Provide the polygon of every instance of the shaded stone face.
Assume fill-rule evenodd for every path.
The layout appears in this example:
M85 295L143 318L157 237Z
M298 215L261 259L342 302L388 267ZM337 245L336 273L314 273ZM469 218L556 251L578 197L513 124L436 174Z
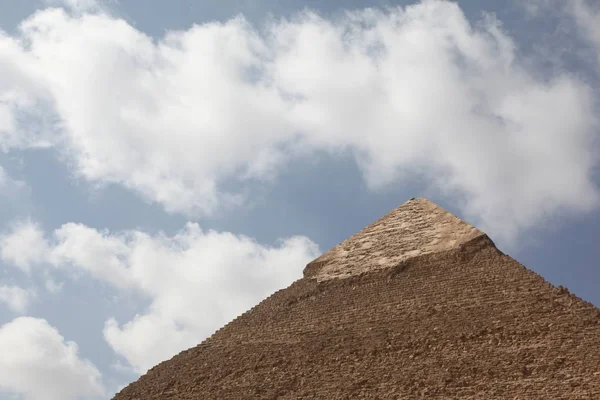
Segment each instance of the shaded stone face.
M600 310L561 287L557 288L498 250L486 235L424 199L411 200L308 265L303 278L274 294L218 331L205 341L160 364L116 395L115 400L178 399L477 399L600 399Z
M486 235L425 198L410 200L310 263L305 270L304 276L314 278L320 281L335 278L344 278L381 269L394 267L412 258L451 250Z

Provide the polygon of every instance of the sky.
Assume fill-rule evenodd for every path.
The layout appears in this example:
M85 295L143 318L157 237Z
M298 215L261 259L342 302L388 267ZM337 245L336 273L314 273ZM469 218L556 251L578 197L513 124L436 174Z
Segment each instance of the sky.
M562 285L585 300L600 307L600 173L600 8L596 1L572 0L422 2L278 0L169 1L137 0L0 0L0 355L0 399L38 400L108 399L154 365L196 344L273 292L300 278L305 264L412 197L426 197L486 232L500 249L556 285Z

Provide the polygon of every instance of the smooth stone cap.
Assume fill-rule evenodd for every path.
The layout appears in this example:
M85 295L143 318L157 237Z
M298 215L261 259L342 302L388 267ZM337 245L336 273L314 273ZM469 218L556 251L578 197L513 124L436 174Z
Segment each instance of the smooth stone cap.
M345 278L364 273L393 267L414 257L451 250L480 237L488 238L486 234L425 198L412 198L380 219L344 241L308 264L304 270L304 277L315 278L320 281L336 278Z

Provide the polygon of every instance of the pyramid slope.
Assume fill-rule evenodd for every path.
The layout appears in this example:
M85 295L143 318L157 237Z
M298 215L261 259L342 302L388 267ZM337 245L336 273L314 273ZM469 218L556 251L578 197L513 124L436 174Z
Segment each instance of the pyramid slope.
M158 365L117 395L115 400L152 399L331 399L375 398L388 399L454 398L459 399L600 399L600 310L563 289L553 287L539 276L497 250L485 235L477 233L474 238L461 239L442 249L399 259L384 268L365 268L342 279L331 279L331 273L318 277L327 262L337 262L336 251L307 268L307 276L271 296L200 344Z

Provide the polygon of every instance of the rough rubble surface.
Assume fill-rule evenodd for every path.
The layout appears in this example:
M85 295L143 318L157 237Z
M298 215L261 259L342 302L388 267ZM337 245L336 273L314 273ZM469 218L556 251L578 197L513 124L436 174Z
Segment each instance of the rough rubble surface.
M486 235L424 199L412 199L308 265L303 278L274 294L218 331L204 342L156 366L115 396L114 400L189 399L493 399L600 399L600 310L560 287L556 288L497 249Z

